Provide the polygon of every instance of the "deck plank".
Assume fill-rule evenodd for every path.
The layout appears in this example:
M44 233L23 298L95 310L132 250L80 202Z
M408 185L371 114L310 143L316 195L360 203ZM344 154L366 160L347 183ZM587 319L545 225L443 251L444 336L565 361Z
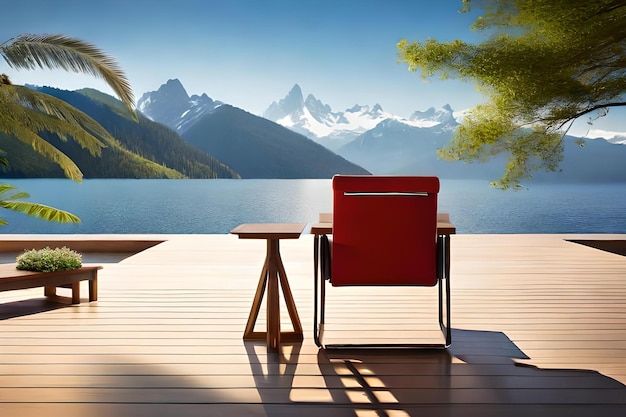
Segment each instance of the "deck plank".
M241 340L265 253L264 241L240 240L231 235L128 236L135 241L164 241L132 256L112 257L99 274L99 301L71 306L48 303L38 289L0 293L0 407L3 416L204 416L211 415L292 416L423 416L589 416L626 414L626 257L569 241L601 239L626 241L626 235L455 235L452 239L452 305L453 345L447 352L380 350L321 351L312 343L312 235L281 242L281 253L306 337L301 344L285 344L280 354L268 352L263 343ZM434 311L436 293L430 289L329 289L327 337L355 341L405 341L408 336L427 340L439 337ZM38 235L27 239L62 240L63 236ZM283 323L288 323L288 313L282 305ZM265 324L263 306L257 326ZM97 236L89 239L115 240L110 236ZM85 241L86 236L72 236L67 239Z

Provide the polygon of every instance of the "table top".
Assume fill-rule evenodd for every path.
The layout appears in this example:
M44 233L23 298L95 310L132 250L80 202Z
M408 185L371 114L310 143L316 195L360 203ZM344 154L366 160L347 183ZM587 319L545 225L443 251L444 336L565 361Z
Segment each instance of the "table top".
M303 231L306 225L305 223L251 223L247 224L241 224L230 231L231 234L236 234L242 239L298 239Z
M332 234L333 227L332 218L332 213L320 213L320 222L316 223L311 226L310 233L316 235ZM437 233L440 235L448 235L456 233L456 228L450 221L448 213L437 213Z

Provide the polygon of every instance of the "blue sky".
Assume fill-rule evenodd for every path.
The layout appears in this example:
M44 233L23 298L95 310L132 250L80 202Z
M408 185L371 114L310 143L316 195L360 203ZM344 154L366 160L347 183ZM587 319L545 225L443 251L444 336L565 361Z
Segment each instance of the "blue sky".
M138 99L145 92L154 90L171 78L179 78L189 94L205 94L259 115L273 101L284 97L296 82L300 85L305 95L311 93L338 111L360 104L380 103L385 110L407 116L414 111L449 103L456 109L470 106L480 99L471 86L453 82L423 82L417 73L409 73L406 66L397 63L396 43L402 39L424 40L428 37L450 39L469 36L470 16L458 13L461 0L440 1L316 0L303 2L284 0L220 0L137 1L22 0L11 3L11 19L4 19L0 28L0 41L22 33L64 33L94 43L117 59L129 78ZM94 79L56 71L13 71L0 61L0 71L9 73L14 83L48 84L60 88L76 89L86 86L105 89L102 83Z
M338 112L357 104L381 104L384 110L407 117L414 111L449 104L456 110L467 109L483 100L472 85L456 81L422 80L417 73L410 73L405 65L397 62L396 43L402 39L423 41L430 37L441 41L454 39L479 40L482 35L469 29L474 16L459 13L461 0L430 1L416 0L315 0L305 1L283 0L112 0L95 2L87 0L19 0L12 3L0 26L0 42L22 33L61 33L92 42L117 59L127 75L138 99L145 92L154 90L171 78L179 78L189 94L204 94L259 115L274 101L283 98L297 82L305 95L311 93ZM7 72L14 83L46 85L67 89L90 87L110 92L101 81L90 77L56 71L14 71L0 60L0 72Z

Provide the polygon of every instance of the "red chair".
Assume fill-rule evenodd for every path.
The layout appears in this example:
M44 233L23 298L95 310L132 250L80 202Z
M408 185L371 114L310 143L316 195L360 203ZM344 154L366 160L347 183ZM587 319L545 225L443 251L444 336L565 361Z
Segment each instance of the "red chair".
M439 323L446 342L440 344L407 344L402 346L447 348L451 343L450 314L449 247L450 233L454 233L454 227L450 225L442 231L437 228L437 197L439 189L439 179L434 177L400 176L348 176L338 175L333 178L333 206L332 235L312 229L315 236L315 290L314 333L316 345L323 347L322 339L324 330L326 294L325 282L329 281L333 287L350 286L439 286ZM382 344L369 346L390 346Z

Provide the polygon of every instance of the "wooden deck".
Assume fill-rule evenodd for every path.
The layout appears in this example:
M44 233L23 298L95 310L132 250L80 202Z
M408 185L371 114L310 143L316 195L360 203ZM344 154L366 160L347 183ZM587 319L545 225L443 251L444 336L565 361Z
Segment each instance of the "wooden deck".
M417 416L482 417L626 415L626 257L568 241L572 239L626 239L626 235L454 235L452 242L452 306L453 346L447 351L375 350L321 351L312 342L312 235L281 243L282 257L305 332L303 343L284 345L280 354L268 353L263 343L241 340L265 253L265 241L239 240L233 235L160 235L123 238L164 242L129 257L108 253L96 258L86 254L85 259L105 266L99 273L99 301L77 305L61 305L45 302L40 288L0 293L0 416L10 417L300 416ZM386 341L411 337L422 340L439 337L434 311L436 296L432 289L329 289L327 337L355 341L376 335ZM40 240L80 240L85 237L37 236ZM91 236L86 239L107 239L111 236Z

